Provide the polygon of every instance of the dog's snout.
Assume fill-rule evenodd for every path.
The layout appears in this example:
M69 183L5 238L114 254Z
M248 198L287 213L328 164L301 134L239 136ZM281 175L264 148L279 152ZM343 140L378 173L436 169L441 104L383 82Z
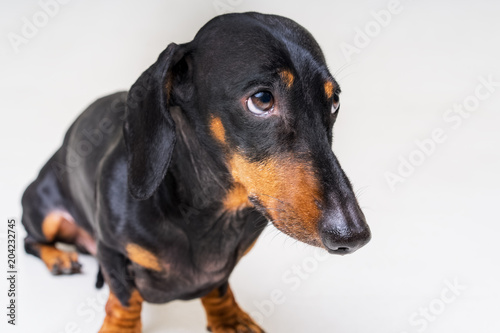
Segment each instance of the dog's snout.
M352 253L367 244L371 238L371 232L361 211L358 208L355 213L343 213L338 210L332 212L325 215L320 223L319 228L320 235L324 246L330 253L343 255Z
M330 253L343 255L352 253L354 252L366 244L371 239L371 235L368 225L360 231L354 231L342 229L330 228L332 229L324 228L321 232L321 236L323 244L327 248Z

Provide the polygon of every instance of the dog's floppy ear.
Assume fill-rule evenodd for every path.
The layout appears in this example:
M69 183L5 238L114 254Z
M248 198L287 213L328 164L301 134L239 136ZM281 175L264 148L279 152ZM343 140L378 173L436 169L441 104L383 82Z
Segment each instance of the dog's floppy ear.
M127 151L128 187L131 194L135 199L143 200L152 196L164 178L170 162L176 139L175 132L175 124L170 114L169 109L171 98L170 93L172 82L172 68L182 56L180 46L172 43L161 53L157 61L150 68L145 71L133 85L128 93L125 120L123 130Z

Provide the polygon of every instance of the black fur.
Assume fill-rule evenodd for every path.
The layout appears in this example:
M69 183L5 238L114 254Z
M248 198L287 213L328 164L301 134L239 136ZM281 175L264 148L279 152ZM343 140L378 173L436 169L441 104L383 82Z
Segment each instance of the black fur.
M310 159L325 194L324 221L336 226L324 233L360 247L369 239L369 232L355 199L351 186L331 150L332 128L336 116L330 116L331 101L324 96L323 83L333 79L326 66L324 57L318 45L306 30L290 20L279 16L246 13L225 15L212 20L201 29L192 42L180 45L170 44L153 65L141 75L129 92L121 92L99 99L83 112L67 132L62 146L48 162L23 196L23 222L30 236L38 242L45 242L40 226L44 216L54 209L66 210L97 242L97 256L102 272L96 285L102 285L102 276L124 305L136 287L146 301L156 303L200 297L217 287L224 294L229 276L241 255L257 238L267 223L265 209L254 199L255 206L234 212L224 211L221 201L232 185L232 178L226 163L224 151L210 133L209 122L212 117L218 116L225 126L227 145L238 148L251 161L259 161L291 151L301 159ZM255 117L242 107L240 100L264 88L274 91L281 98L282 117ZM125 248L128 243L138 244L153 253L170 266L167 272L157 272L140 266L128 260ZM297 79L289 92L280 82L277 69L288 68Z

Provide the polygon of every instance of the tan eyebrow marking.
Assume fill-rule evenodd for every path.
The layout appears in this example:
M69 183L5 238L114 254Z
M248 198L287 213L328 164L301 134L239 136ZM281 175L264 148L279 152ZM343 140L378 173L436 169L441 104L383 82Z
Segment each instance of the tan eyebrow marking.
M334 93L334 86L332 82L330 81L326 81L324 84L324 88L326 95L328 99L332 98L332 97Z
M288 70L283 70L279 72L279 74L281 78L286 85L287 88L289 88L293 85L295 78L293 74Z
M220 118L216 117L213 117L210 121L210 129L212 133L212 134L216 140L223 144L225 144L225 130L222 123Z

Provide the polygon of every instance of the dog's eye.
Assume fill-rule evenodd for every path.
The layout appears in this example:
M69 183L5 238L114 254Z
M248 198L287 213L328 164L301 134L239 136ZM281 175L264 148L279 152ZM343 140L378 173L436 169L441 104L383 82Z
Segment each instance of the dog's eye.
M260 91L248 98L246 102L248 110L257 115L263 115L273 110L274 104L274 97L270 92L266 91Z
M338 94L334 94L332 106L331 110L331 114L335 114L339 109L340 105L339 96Z

